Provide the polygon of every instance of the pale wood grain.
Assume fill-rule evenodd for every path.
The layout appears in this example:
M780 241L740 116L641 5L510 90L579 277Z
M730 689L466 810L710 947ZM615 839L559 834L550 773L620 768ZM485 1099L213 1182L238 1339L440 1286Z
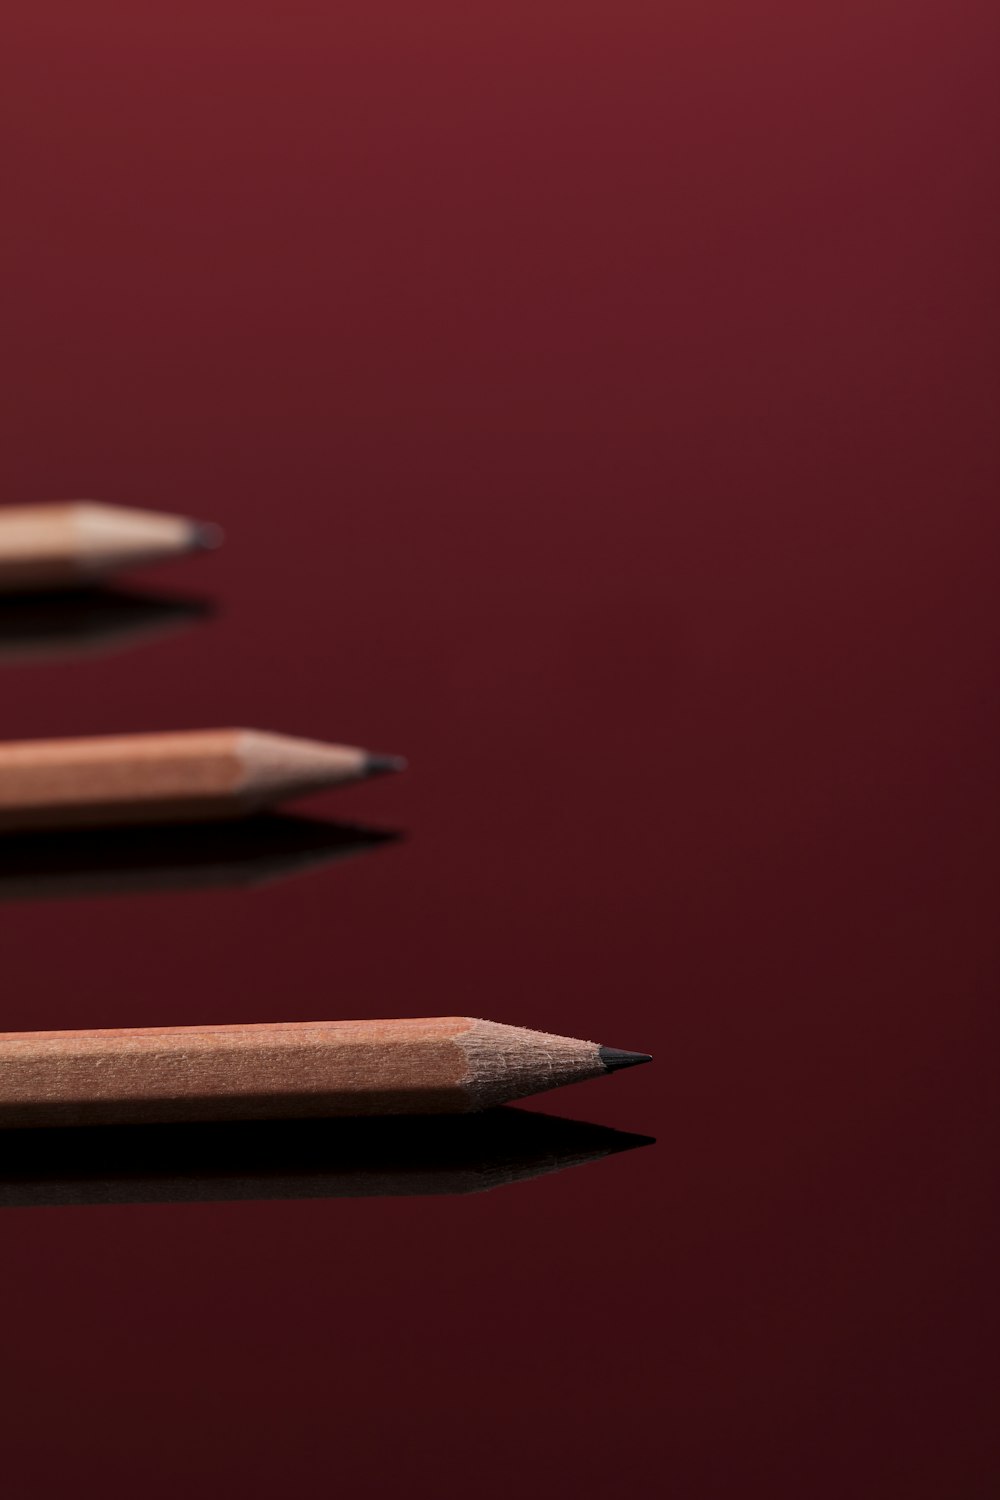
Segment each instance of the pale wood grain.
M224 729L0 743L0 830L79 827L240 816L283 801L366 776L371 757L362 749L243 729Z
M597 1044L464 1017L449 1017L0 1034L0 1128L304 1117L456 1113L479 1109L606 1073Z
M217 528L205 526L186 517L83 500L20 506L0 507L0 591L63 588L95 581L125 568L141 566L218 544L222 534Z

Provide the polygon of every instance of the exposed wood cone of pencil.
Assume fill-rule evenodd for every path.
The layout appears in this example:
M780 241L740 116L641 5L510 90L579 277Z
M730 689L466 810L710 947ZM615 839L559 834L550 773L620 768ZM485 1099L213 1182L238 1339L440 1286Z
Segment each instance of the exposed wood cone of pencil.
M96 582L125 569L144 566L195 551L215 548L223 541L220 527L171 514L84 500L0 507L0 592L70 588Z
M468 1113L575 1082L595 1078L651 1060L646 1054L467 1017L447 1017L0 1034L0 1128L351 1116Z
M220 729L0 743L0 831L104 826L236 817L340 784L404 769L405 760L353 747L246 729Z

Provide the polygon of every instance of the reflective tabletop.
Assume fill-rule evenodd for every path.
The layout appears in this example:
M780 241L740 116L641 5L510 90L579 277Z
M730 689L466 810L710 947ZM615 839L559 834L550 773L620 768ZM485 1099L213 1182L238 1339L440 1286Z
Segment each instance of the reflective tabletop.
M987 6L734 4L304 5L41 0L12 17L0 73L12 168L4 179L3 501L83 496L192 514L226 528L222 549L74 595L0 604L0 739L242 725L406 754L407 773L316 797L246 824L0 841L0 1031L466 1014L653 1053L652 1065L548 1094L476 1122L347 1132L338 1124L5 1134L0 1144L4 1477L11 1496L426 1496L931 1497L987 1495L995 1482L998 802L995 371L997 234L988 144L997 115Z

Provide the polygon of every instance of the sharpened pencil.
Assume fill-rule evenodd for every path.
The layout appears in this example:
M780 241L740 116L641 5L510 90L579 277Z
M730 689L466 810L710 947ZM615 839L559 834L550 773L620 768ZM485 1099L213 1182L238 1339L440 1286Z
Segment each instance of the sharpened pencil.
M245 729L221 729L0 743L0 831L157 823L241 816L340 784L402 769L406 762L358 748Z
M97 581L124 569L151 564L194 551L214 548L222 542L222 532L217 526L166 513L105 504L87 500L0 507L0 592L72 587Z
M591 1079L650 1060L647 1055L468 1017L429 1018L17 1033L0 1034L0 1128L352 1116L465 1113L485 1109L570 1083Z

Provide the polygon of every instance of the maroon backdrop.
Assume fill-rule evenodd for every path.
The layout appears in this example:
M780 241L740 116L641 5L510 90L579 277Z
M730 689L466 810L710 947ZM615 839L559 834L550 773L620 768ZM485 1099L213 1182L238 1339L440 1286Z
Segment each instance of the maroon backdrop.
M305 2L18 0L6 8L2 60L0 499L86 495L191 512L227 526L225 551L149 577L148 586L215 596L221 617L140 651L0 671L3 737L242 723L407 752L409 775L315 801L309 810L408 830L407 842L267 889L2 905L2 1029L466 1012L655 1051L654 1066L547 1100L547 1108L659 1136L656 1148L473 1198L12 1210L2 1214L4 1483L14 1495L137 1494L568 1495L985 1496L995 1487L998 802L997 609L997 8L983 0L686 0Z

